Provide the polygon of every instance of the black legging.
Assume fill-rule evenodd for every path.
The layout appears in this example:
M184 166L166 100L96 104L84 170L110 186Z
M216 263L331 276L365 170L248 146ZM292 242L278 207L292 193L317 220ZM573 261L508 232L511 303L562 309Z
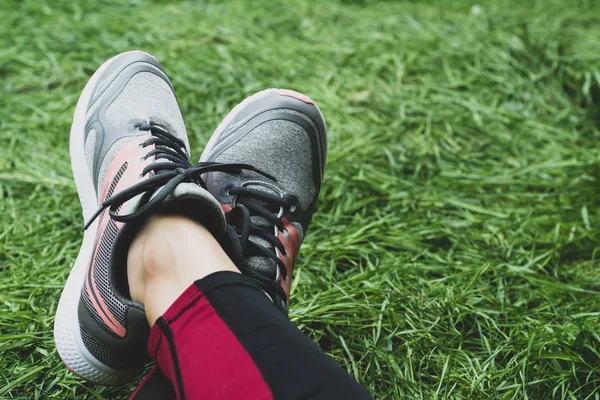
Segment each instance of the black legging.
M311 399L373 399L370 395L335 362L320 349L278 310L251 278L232 272L217 272L197 281L186 290L152 328L148 349L157 366L131 397L136 400L153 399L248 399Z

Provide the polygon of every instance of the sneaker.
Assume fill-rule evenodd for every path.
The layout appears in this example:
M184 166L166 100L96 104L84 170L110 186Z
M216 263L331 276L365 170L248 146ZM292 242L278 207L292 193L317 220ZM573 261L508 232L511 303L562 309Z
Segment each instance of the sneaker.
M233 109L218 127L208 143L201 157L201 162L236 163L249 164L263 173L245 170L240 174L224 172L209 172L203 176L208 190L222 203L230 229L231 248L227 251L242 273L254 278L281 311L288 312L292 273L295 260L315 209L324 173L327 148L326 126L322 113L311 99L294 91L278 89L268 89L249 97Z
M55 342L59 355L70 370L85 379L100 384L118 385L135 378L148 360L146 348L149 328L142 304L130 300L126 268L128 248L137 230L148 216L156 212L182 214L199 221L217 237L224 235L226 227L224 215L219 202L203 188L199 174L216 166L190 165L189 145L184 124L171 83L156 59L149 54L135 51L121 54L105 62L95 73L87 84L77 104L70 134L70 151L73 173L83 211L85 230L81 249L63 290L56 314L54 329Z

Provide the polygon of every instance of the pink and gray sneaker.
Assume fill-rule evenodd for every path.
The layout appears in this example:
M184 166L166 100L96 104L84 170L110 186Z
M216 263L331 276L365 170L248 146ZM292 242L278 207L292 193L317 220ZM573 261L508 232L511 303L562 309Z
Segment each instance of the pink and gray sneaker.
M226 221L220 204L205 188L200 175L215 168L240 171L238 167L203 164L191 165L189 157L189 146L184 124L171 83L155 58L143 52L135 51L121 54L105 62L89 80L77 104L70 135L70 152L74 177L82 207L85 230L82 246L62 293L55 318L54 335L58 352L68 369L87 380L102 384L121 384L134 378L148 360L146 347L149 330L143 306L131 300L129 296L126 268L127 251L136 231L147 217L155 212L183 214L200 222L218 238L226 233Z
M326 125L322 113L312 100L301 94L290 90L268 89L249 97L233 109L218 127L203 152L200 162L239 163L252 165L258 172L246 169L241 174L218 171L206 173L204 177L207 189L222 203L229 226L228 230L231 246L227 251L242 273L254 278L281 311L287 312L293 267L300 246L305 236L317 203L324 172L327 149Z

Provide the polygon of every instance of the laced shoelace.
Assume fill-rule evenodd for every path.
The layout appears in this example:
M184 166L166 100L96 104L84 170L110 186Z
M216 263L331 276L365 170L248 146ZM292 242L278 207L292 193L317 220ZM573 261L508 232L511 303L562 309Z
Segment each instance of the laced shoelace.
M121 222L130 222L136 219L148 216L156 206L163 202L175 189L180 183L191 182L206 187L201 175L206 172L217 171L239 174L243 170L249 170L271 178L271 176L247 164L227 164L207 162L201 162L194 165L190 163L184 142L159 125L151 123L147 123L135 126L139 131L148 131L153 135L142 143L141 147L155 146L142 159L147 159L153 156L155 161L143 168L141 176L152 173L148 178L120 191L104 201L97 211L85 225L84 229L88 228L99 215L108 207L111 219ZM140 201L141 206L129 214L118 214L118 210L124 203L141 194L144 194Z
M255 279L269 295L276 294L286 302L287 298L284 290L279 283L279 277L287 278L287 270L285 264L275 251L260 243L249 239L253 236L262 239L271 245L287 258L289 256L283 244L277 235L277 230L283 231L284 227L281 219L284 209L287 208L293 211L296 206L295 198L290 195L279 195L248 187L238 185L232 187L228 190L229 194L236 196L235 206L227 213L228 231L233 254L231 255L241 272ZM250 255L257 255L266 257L272 260L276 265L275 280L252 268L245 259ZM261 224L251 217L260 217L266 221L268 225ZM278 212L272 210L277 208Z

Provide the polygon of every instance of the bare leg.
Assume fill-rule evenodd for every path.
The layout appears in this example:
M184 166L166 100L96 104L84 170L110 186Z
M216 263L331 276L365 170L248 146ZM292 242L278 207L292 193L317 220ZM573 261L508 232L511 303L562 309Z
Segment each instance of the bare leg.
M148 353L159 367L152 385L142 385L132 399L172 399L241 398L252 400L299 398L314 400L371 399L368 393L307 337L300 332L272 302L254 279L241 274L209 232L200 225L187 218L175 216L153 216L140 231L129 250L128 261L128 276L132 298L144 304L147 319L153 327L148 342Z
M169 307L190 284L212 273L220 271L239 271L214 238L203 226L185 217L170 215L154 215L146 224L137 235L129 249L127 265L128 278L132 300L144 304L147 318L151 326Z

